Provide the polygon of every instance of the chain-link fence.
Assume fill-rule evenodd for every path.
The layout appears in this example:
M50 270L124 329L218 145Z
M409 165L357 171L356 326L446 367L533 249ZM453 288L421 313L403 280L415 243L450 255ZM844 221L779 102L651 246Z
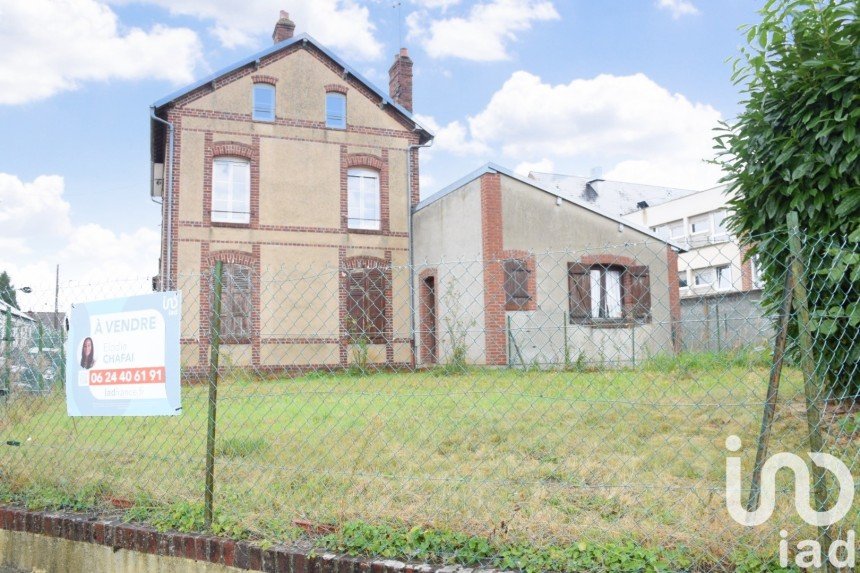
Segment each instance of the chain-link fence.
M233 256L221 265L220 333L212 333L214 273L179 275L175 286L182 294L182 414L171 418L67 418L61 377L40 376L36 386L20 382L20 372L6 370L6 395L0 420L2 483L7 495L35 503L56 490L82 506L129 507L136 511L202 506L213 338L220 338L214 480L215 521L223 531L247 531L264 539L288 539L299 530L328 530L350 520L418 525L539 544L599 543L631 539L644 545L683 549L703 568L728 568L739 552L775 556L783 529L791 545L821 533L797 515L791 472L776 475L774 515L756 528L736 523L727 509L727 456L741 459L743 510L752 490L765 497L773 488L764 461L774 453L795 453L809 465L810 443L839 459L860 478L858 245L839 240L816 240L790 248L787 236L758 236L745 246L758 251L756 269L735 243L710 244L682 254L659 241L591 247L569 252L522 252L503 260L424 261L400 268L369 252L346 258L339 267L255 269ZM145 292L145 280L60 287L62 305ZM836 503L840 485L830 476L823 500L816 482L811 503L820 510ZM841 540L859 521L854 508L826 532ZM27 342L38 358L60 344ZM751 488L755 475L763 475L761 488Z

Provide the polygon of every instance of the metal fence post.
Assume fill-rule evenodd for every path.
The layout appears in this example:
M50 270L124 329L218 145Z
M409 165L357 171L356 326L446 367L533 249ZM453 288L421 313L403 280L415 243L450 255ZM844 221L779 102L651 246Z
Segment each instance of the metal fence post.
M822 417L821 406L821 389L814 364L807 289L804 269L803 250L797 212L790 212L787 216L789 236L789 246L791 255L790 269L794 279L793 283L795 307L798 324L798 346L800 353L800 363L804 378L809 446L811 452L821 452L823 448L823 440L821 432ZM827 503L828 491L825 469L813 464L812 471L815 501L817 511L824 511ZM827 555L830 545L830 532L828 527L822 525L819 529L819 542L822 548L823 554ZM824 570L828 571L830 566L825 562Z
M5 331L3 340L4 342L4 389L7 396L11 391L11 349L13 337L12 333L11 306L10 304L6 309Z
M210 341L211 351L210 358L207 434L204 503L204 527L208 530L211 526L213 515L215 443L217 403L218 368L221 332L222 265L222 261L217 261L214 270L214 295L210 333Z

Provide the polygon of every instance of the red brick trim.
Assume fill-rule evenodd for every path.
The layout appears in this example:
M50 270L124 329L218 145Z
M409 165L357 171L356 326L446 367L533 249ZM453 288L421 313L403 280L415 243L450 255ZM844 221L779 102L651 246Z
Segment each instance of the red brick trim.
M504 250L501 255L502 261L515 259L524 262L529 272L529 278L527 286L527 290L530 296L530 300L524 305L518 305L514 303L509 303L506 296L505 311L533 311L537 310L537 288L536 263L535 256L527 251L523 250Z
M256 74L251 76L253 83L258 84L266 84L276 86L278 80L279 79L273 76L260 74Z
M389 170L389 158L387 149L382 149L380 156L367 153L357 153L351 154L347 153L346 146L341 146L341 227L344 232L363 234L388 234L390 230L390 193ZM379 174L380 210L380 230L352 229L348 226L348 170L355 167L362 167L376 170Z
M491 365L507 365L507 340L505 306L504 277L503 263L501 261L503 249L503 235L501 177L498 173L487 173L480 177L482 245L484 261L483 275L484 287L484 324L486 364Z
M390 264L388 260L383 258L361 255L363 256L358 256L346 257L341 264L341 269L370 269L375 268L388 269L390 268Z
M741 291L749 291L754 289L753 279L752 264L751 258L748 257L748 253L751 247L748 245L743 245L740 247L741 275Z
M291 246L298 247L325 248L338 248L342 246L338 244L314 243L310 242L278 241L239 240L225 240L219 239L216 241L220 244L241 245L245 246L250 245ZM185 243L204 243L209 240L191 237L184 237L178 240ZM407 247L389 247L389 250L403 252L409 251ZM380 248L378 247L368 246L369 249Z
M223 141L223 142L212 143L212 157L214 158L224 156L239 157L251 160L254 158L254 150L252 146L240 142L232 141Z
M419 338L420 342L419 353L419 361L424 364L436 364L439 360L439 295L438 269L434 268L420 270L419 277L418 293L419 317ZM432 307L430 300L431 294L426 284L426 280L433 278L434 292ZM435 329L430 323L431 310L436 319ZM436 336L435 346L431 346L430 342L433 336Z
M333 93L338 93L346 95L349 89L348 87L341 84L327 84L325 87L325 92L328 93L335 92Z
M203 227L233 227L259 229L260 157L260 149L259 136L253 136L251 145L235 141L225 141L213 142L213 132L206 132L204 136L204 178L203 201ZM250 166L250 221L248 225L232 223L213 222L211 216L213 178L212 171L215 158L227 156L248 159Z
M671 337L673 349L676 354L681 352L682 344L681 315L678 269L678 254L672 247L667 245L666 250L667 258L668 280L670 312Z
M376 560L344 556L296 546L276 545L264 548L249 541L240 541L199 533L161 532L147 525L66 512L31 511L20 508L0 506L0 529L110 547L115 551L125 550L152 555L187 559L241 569L277 573L304 573L344 571L356 571L379 573L400 573L415 571L426 573L440 573L451 568L417 564L407 564L392 560ZM304 374L302 369L291 372L297 375ZM273 375L288 372L272 370Z

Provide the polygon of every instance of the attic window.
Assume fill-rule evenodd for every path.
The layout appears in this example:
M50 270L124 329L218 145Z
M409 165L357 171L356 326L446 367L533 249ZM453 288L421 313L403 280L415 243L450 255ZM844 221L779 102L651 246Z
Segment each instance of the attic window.
M266 121L271 122L275 120L275 86L263 83L256 83L253 87L253 106L252 119L256 121Z
M346 129L346 95L338 92L330 91L326 93L326 127L336 129Z

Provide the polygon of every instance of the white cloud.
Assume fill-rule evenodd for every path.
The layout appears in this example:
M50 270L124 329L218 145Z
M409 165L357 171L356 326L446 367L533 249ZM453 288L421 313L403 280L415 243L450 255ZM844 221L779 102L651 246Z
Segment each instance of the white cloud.
M454 57L475 61L498 61L510 59L506 46L517 39L517 34L531 29L533 23L558 19L559 15L550 0L493 0L474 5L465 17L433 19L426 10L411 13L407 18L410 39L418 42L432 58Z
M0 269L9 272L16 286L31 286L33 294L19 293L19 302L23 310L49 310L53 308L54 284L56 263L61 266L61 284L94 282L98 288L76 289L63 288L61 304L65 305L75 299L92 299L141 293L157 270L159 250L159 236L156 230L142 227L132 231L118 233L91 222L76 227L70 220L71 205L63 198L64 180L58 176L41 176L30 182L24 182L14 175L0 173L0 224L5 232L0 244Z
M447 9L460 3L460 0L412 0L412 3L421 7L428 9L440 9L443 11L447 10Z
M113 0L127 2L134 1L163 7L173 14L189 16L213 22L210 30L226 48L262 46L263 38L270 38L281 8L287 8L291 19L296 25L296 33L307 32L325 45L343 53L350 61L375 59L382 54L382 44L374 37L375 27L371 21L368 8L353 0L291 0L287 3L277 0L247 0L239 4L234 0Z
M46 98L60 92L74 89L85 81L130 80L153 78L178 83L189 82L202 55L199 40L194 31L184 28L173 28L157 25L147 32L139 28L123 29L111 8L96 0L0 0L0 104L19 104Z
M661 9L670 11L674 19L678 19L686 15L693 15L699 12L695 5L688 0L657 0L657 6Z
M490 147L485 143L469 138L466 126L458 120L453 121L442 127L432 116L415 114L415 120L435 134L433 146L428 150L432 156L432 149L449 152L458 155L485 155L490 152Z
M518 164L514 169L515 173L525 176L528 176L530 172L551 173L554 171L555 165L551 159L545 158L535 162L524 161Z
M719 112L709 105L691 102L681 94L673 94L641 73L628 76L600 75L592 79L576 79L568 84L550 85L531 73L521 71L514 73L492 97L484 110L468 119L469 132L464 141L476 146L483 145L501 149L504 155L515 160L538 157L553 160L556 165L582 164L612 166L606 176L630 181L698 188L714 185L720 175L718 168L702 161L713 157L712 132L721 116Z

